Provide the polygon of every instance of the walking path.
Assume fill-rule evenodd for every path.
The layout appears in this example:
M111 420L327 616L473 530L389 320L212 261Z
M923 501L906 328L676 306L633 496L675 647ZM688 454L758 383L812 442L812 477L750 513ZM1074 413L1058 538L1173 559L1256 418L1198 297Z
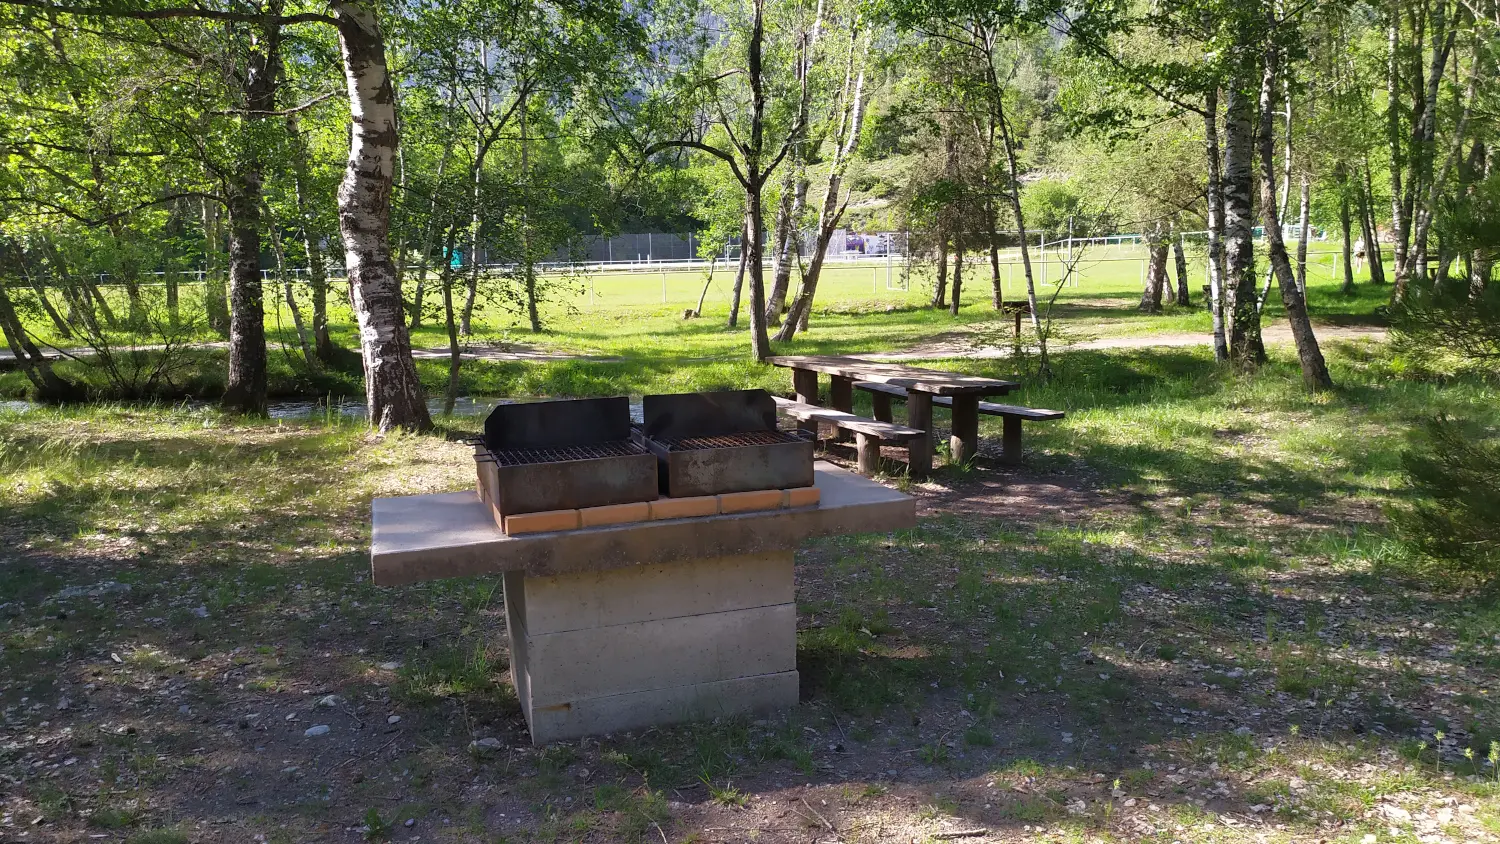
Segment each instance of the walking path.
M955 358L978 359L994 359L1010 357L1010 346L976 346L965 335L950 335L898 352L863 354L863 358L895 361ZM1209 346L1214 341L1210 333L1173 333L1100 338L1062 345L1061 350L1090 350ZM1315 332L1321 343L1331 340L1364 340L1385 341L1388 330L1382 327L1356 326L1315 326ZM1262 329L1263 342L1268 345L1292 344L1293 340L1289 326L1269 325Z

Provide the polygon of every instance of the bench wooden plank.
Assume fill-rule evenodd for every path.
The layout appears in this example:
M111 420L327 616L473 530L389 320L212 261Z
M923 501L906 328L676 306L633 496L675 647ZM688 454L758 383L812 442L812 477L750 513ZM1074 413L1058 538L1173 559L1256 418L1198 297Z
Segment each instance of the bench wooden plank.
M836 427L892 441L900 441L924 435L924 431L904 425L879 421L832 409L815 406L775 396L776 404L781 411L797 419L826 422Z
M907 426L867 419L836 409L824 408L798 401L775 397L778 408L793 418L813 423L814 429L817 422L827 422L839 429L854 432L857 443L856 449L858 469L862 474L872 475L880 470L880 446L883 441L908 443L909 456L919 451L919 445L929 441L925 431ZM910 463L910 470L914 477L925 477L923 470L915 463Z
M858 381L886 383L909 389L945 396L960 395L1002 395L1020 387L1015 382L923 368L893 362L871 361L851 357L829 356L774 356L767 360L774 365L789 368L798 371L810 371Z
M1011 416L1038 421L1047 421L1065 418L1065 411L1007 405L982 401L977 404L981 414L997 416ZM855 385L857 389L874 394L877 398L892 397L907 398L909 394L905 389L885 383L867 382L860 382ZM943 396L934 396L931 400L934 405L952 408L953 401L951 397Z

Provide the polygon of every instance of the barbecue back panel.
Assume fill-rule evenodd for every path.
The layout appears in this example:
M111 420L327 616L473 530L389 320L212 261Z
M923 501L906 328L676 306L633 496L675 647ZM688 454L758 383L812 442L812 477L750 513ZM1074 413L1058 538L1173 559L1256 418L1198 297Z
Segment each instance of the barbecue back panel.
M680 394L646 395L643 399L643 431L647 437L665 439L718 436L756 431L776 430L777 425L776 406L770 394L765 389Z
M631 439L629 398L620 396L594 399L570 399L498 405L485 419L485 445L492 450L577 446Z

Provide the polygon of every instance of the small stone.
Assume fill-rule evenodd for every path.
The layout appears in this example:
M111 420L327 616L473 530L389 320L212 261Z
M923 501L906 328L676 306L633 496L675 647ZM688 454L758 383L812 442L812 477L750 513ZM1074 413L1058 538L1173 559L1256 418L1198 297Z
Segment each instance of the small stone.
M192 609L191 612L195 617L202 618L206 618L210 615L205 605L201 605Z
M410 818L405 821L404 825L408 828L412 828L415 824L415 819L410 819Z
M331 728L327 725L316 725L307 729L304 733L305 737L316 737L326 735L330 732Z
M59 711L65 711L71 708L72 702L68 697L65 696L60 699L56 705L56 709Z
M393 671L397 670L401 667L401 663L397 661L381 662L378 666L381 670L388 671Z
M190 706L185 704L179 706L178 710L179 714L186 715L190 714L191 710Z
M392 715L387 718L387 723L393 725L399 723L402 719L402 717L398 715Z
M469 748L470 752L478 754L482 754L499 751L503 746L499 739L491 737L486 737L470 743Z
M331 708L335 707L341 702L337 695L330 694L321 698L315 703L315 707L320 708Z

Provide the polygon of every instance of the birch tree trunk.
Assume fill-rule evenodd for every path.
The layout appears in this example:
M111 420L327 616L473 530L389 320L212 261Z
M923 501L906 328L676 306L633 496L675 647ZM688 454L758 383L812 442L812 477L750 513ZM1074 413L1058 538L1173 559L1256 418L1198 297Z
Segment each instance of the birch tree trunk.
M351 147L345 176L339 190L339 220L344 243L351 298L359 328L366 383L368 418L382 433L397 428L425 430L432 426L411 352L410 342L403 316L403 299L388 241L393 165L398 142L394 98L387 72L384 43L373 6L361 0L334 0L332 7L338 26L352 116Z
M1472 251L1469 261L1469 292L1471 299L1477 299L1483 295L1493 273L1494 253L1480 245ZM1473 168L1477 178L1491 178L1494 171L1496 154L1493 147L1486 145L1481 142L1475 142L1476 156L1483 163Z
M946 233L940 225L938 229L937 258L936 266L937 272L937 282L931 304L932 308L945 308L947 303L948 265L948 247Z
M321 237L312 208L306 143L294 114L288 118L287 126L292 145L294 190L304 248L308 265L314 352L318 361L326 364L333 362L333 346L329 332L327 313L327 275Z
M1391 186L1394 286L1392 299L1399 301L1404 295L1407 278L1407 250L1409 225L1403 204L1403 171L1407 163L1401 136L1400 68L1400 0L1391 0L1388 11L1387 44L1387 80L1386 139L1390 162L1390 180Z
M988 250L991 273L993 304L996 311L1002 311L1004 303L1004 296L1000 270L998 234L996 222L996 211L992 201L986 200L986 216L988 239Z
M1215 357L1221 363L1230 359L1225 331L1223 292L1225 275L1224 266L1223 228L1224 210L1220 169L1220 150L1218 136L1218 92L1216 87L1210 89L1205 98L1205 118L1207 170L1206 198L1207 218L1209 295Z
M865 110L864 87L865 82L864 51L868 49L868 40L862 48L851 48L840 103L840 124L835 140L839 142L834 160L830 165L813 253L799 292L787 316L786 322L775 337L776 341L789 341L799 329L806 330L828 247L847 206L847 195L840 201L843 179L858 144ZM856 62L860 65L851 93L850 81ZM852 38L858 42L858 21Z
M1347 168L1340 162L1334 169L1334 177L1339 190L1340 202L1339 214L1341 233L1341 257L1343 277L1342 292L1351 296L1355 294L1353 265L1352 232L1352 217L1349 193L1350 189ZM1305 275L1305 244L1299 248L1300 271ZM1301 287L1305 295L1305 281Z
M766 321L769 326L780 325L781 313L789 285L791 270L790 256L794 225L796 182L794 170L789 167L784 177L773 230L773 283L767 297Z
M1306 291L1308 242L1310 233L1310 181L1308 175L1304 173L1301 178L1299 212L1299 225L1296 256L1297 261L1296 270L1296 281L1298 288L1305 297Z
M954 316L958 315L961 305L961 296L964 266L966 258L966 250L964 241L961 234L954 239L954 262L952 282L952 290L950 304L950 313Z
M300 351L308 370L314 372L318 370L319 366L310 341L301 309L296 299L293 282L288 273L285 249L276 222L268 208L264 210L269 223L267 227L274 255L278 280L282 289L283 297L292 317Z
M754 361L763 361L770 356L771 350L766 321L766 300L763 259L764 227L762 196L765 183L770 174L763 158L765 151L765 116L767 100L764 89L763 67L764 27L764 0L755 0L751 35L747 47L747 67L751 98L751 119L750 136L745 151L746 164L743 183L746 190L746 220L748 237L751 326L751 348Z
M736 328L741 304L743 285L748 263L749 254L748 243L749 233L748 224L742 226L740 257L732 289L731 306L727 324L729 328Z
M41 306L61 338L66 339L72 339L72 330L66 321L53 305L49 297L45 286L40 280L31 276L28 281Z
M1238 77L1231 80L1226 94L1224 136L1224 168L1222 178L1222 200L1224 209L1225 263L1224 308L1229 359L1242 369L1253 369L1265 360L1257 300L1253 234L1254 221L1251 194L1253 182L1253 124L1255 101L1245 79ZM1274 190L1274 173L1267 184L1268 189ZM1274 214L1275 207L1273 194L1269 206Z
M1172 240L1177 278L1177 287L1176 304L1181 307L1186 307L1190 305L1190 291L1188 277L1188 263L1186 258L1182 231L1176 231Z
M779 325L789 291L792 265L800 262L802 244L800 226L805 211L809 181L804 167L810 151L805 139L797 139L791 149L776 226L777 247L773 283L766 305L767 325ZM823 0L819 0L810 31L803 38L797 56L796 72L800 90L796 120L798 125L805 126L809 119L812 88L808 80L817 57L817 46L820 36L825 5Z
M1169 248L1169 243L1164 234L1162 224L1158 221L1147 236L1148 253L1149 257L1142 295L1138 309L1148 313L1159 313L1162 309L1163 290L1169 283L1167 276L1167 263Z
M1385 284L1387 280L1385 275L1382 250L1374 217L1374 202L1373 185L1368 160L1363 168L1364 188L1359 192L1360 219L1366 257L1369 266L1370 282L1376 284Z
M529 140L527 133L528 119L528 88L523 88L519 94L519 118L521 153L521 182L523 193L523 201L520 211L522 220L521 237L523 268L523 285L530 329L535 333L541 333L542 325L539 313L536 264L531 245L530 191Z
M35 389L37 398L45 402L64 401L80 397L75 387L55 374L48 359L37 349L26 333L4 286L0 284L0 327L17 363Z
M1284 104L1284 148L1282 162L1283 166L1279 193L1273 195L1279 196L1279 211L1278 218L1283 220L1287 218L1290 199L1293 170L1293 117L1290 85L1283 82L1282 89ZM1268 265L1266 269L1262 288L1257 304L1257 310L1263 310L1273 282L1273 268Z
M1433 45L1430 63L1420 97L1414 104L1419 115L1413 128L1413 157L1408 182L1407 216L1411 221L1413 237L1408 278L1428 282L1429 251L1428 244L1436 192L1444 176L1434 172L1436 160L1436 128L1439 92L1456 37L1456 29L1447 25L1447 0L1437 0L1432 7L1431 26ZM1467 104L1471 102L1475 77L1471 75L1464 115L1460 120L1454 136L1461 142L1464 124L1467 119Z
M204 305L208 327L222 336L228 335L229 319L226 293L220 273L219 263L221 255L219 232L219 209L217 203L209 199L201 199L205 261L204 270ZM110 318L106 320L112 327L114 319Z
M1259 138L1261 165L1261 203L1270 264L1277 277L1282 301L1288 317L1301 365L1304 384L1311 390L1332 389L1333 383L1311 325L1302 291L1298 287L1283 239L1272 186L1274 182L1274 151L1271 136L1272 120L1271 109L1274 86L1277 78L1279 57L1276 48L1267 49L1260 95L1260 127Z
M427 218L424 222L418 258L417 277L410 316L409 328L414 330L420 326L423 314L424 289L432 245L431 241L436 228L438 197L436 190L430 200ZM440 184L454 145L450 142L445 145L434 175L434 184Z
M1016 224L1032 325L1038 345L1038 373L1044 380L1051 377L1050 359L1047 344L1047 332L1041 323L1041 314L1030 257L1024 211L1021 203L1018 158L1005 109L992 54L986 70L992 93L991 105L1003 145L1009 182L1007 191Z

